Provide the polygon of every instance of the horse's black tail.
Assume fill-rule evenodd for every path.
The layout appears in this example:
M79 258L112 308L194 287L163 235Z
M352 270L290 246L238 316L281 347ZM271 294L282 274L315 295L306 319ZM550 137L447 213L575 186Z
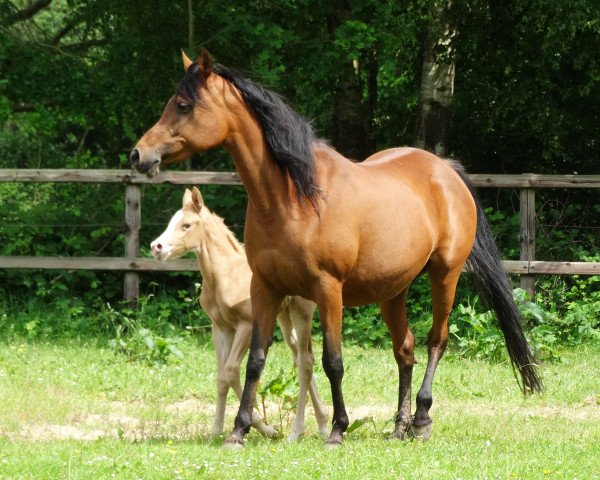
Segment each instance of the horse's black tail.
M513 366L519 373L521 378L520 386L524 393L542 392L542 382L538 375L537 366L530 347L524 335L521 324L521 316L513 297L511 282L504 270L499 252L493 238L489 222L484 212L473 185L462 165L452 162L452 166L469 189L476 203L477 215L477 224L475 242L466 263L467 269L472 273L476 287L485 306L494 310L501 330L502 330L510 359Z

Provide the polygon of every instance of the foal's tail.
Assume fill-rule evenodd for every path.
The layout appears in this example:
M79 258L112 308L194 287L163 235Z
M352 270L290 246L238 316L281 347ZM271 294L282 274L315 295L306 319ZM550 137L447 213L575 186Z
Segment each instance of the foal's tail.
M503 333L511 363L521 376L520 386L524 393L542 392L542 382L538 375L537 366L530 347L524 335L521 324L521 317L513 297L511 283L503 268L500 255L492 235L489 222L484 212L473 185L462 165L451 161L452 166L469 189L476 203L477 215L477 225L475 241L466 263L468 271L472 273L475 283L483 302L486 307L494 310L500 327Z

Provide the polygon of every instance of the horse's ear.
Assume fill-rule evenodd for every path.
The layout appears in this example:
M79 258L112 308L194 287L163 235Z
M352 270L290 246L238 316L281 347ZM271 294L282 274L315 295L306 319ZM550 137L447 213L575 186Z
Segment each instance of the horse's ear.
M213 72L213 61L211 56L207 50L204 47L201 52L197 62L199 67L199 72L205 79L209 77Z
M193 202L193 206L198 212L202 209L203 205L204 205L202 196L200 192L197 187L193 187L191 194L192 202Z
M192 64L193 63L192 61L186 54L183 49L181 51L183 64L184 68L184 70L186 73L188 69Z

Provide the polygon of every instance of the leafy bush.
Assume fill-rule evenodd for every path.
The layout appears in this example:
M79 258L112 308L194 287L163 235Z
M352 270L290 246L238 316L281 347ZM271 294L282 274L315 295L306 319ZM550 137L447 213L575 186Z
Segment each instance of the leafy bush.
M147 328L131 326L132 331L128 334L123 333L126 329L123 326L117 329L117 337L110 340L108 344L110 348L116 352L125 354L131 360L142 360L151 365L165 364L174 356L183 359L183 355L177 346L182 341L182 337L164 337L156 335L153 331Z

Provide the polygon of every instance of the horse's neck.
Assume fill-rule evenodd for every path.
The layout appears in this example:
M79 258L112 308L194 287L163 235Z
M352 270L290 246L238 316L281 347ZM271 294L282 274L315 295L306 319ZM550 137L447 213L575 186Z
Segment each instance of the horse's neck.
M293 202L295 195L287 178L279 169L273 160L262 130L257 122L245 108L242 114L236 115L237 128L233 129L234 133L224 141L224 145L232 156L237 171L247 192L250 205L259 212L266 216L277 215L286 215L289 207L289 203Z
M243 248L232 238L233 234L224 225L220 224L221 220L218 218L214 218L214 214L207 211L202 214L210 217L203 220L205 224L205 230L201 248L200 244L195 250L202 276L204 281L216 285L230 274L234 269L231 268L232 263L239 261L240 257L245 255Z

